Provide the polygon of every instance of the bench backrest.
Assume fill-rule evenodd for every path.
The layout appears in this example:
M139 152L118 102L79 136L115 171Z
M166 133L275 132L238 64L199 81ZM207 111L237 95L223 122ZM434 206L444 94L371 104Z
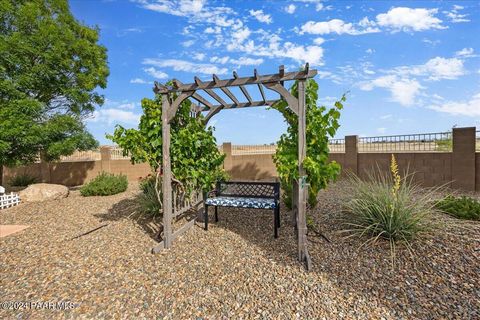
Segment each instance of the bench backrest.
M254 182L229 181L225 182L217 182L216 190L218 196L242 197L257 198L270 198L279 200L280 194L280 183L276 182Z

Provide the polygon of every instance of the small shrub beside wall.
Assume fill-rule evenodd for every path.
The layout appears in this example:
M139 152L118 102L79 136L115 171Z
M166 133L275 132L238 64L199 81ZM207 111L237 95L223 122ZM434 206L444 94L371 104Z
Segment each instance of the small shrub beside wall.
M121 174L117 175L102 172L94 179L88 183L83 186L80 190L81 196L105 196L117 194L126 190L128 186L128 181L126 176Z
M440 210L450 215L460 219L473 220L480 220L480 202L472 198L465 196L459 197L455 197L450 195L437 202L435 206Z

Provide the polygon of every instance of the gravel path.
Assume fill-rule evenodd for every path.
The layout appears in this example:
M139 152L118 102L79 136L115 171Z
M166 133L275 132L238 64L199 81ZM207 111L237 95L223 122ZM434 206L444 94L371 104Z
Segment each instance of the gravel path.
M0 310L0 318L33 319L116 319L120 318L151 319L227 319L231 318L288 319L296 318L319 319L365 319L446 318L471 319L480 318L480 222L460 222L441 215L439 219L446 221L443 232L415 244L416 256L412 257L404 250L399 251L396 265L392 270L388 245L359 249L360 240L343 238L340 234L337 219L342 204L344 184L338 183L321 194L319 208L312 214L323 231L332 241L331 245L318 236L311 236L309 249L315 269L307 274L295 259L296 245L288 213L282 209L282 226L279 239L273 239L272 213L259 210L219 209L220 223L210 223L208 233L197 227L180 238L171 250L155 255L149 252L156 243L154 237L156 227L151 220L137 220L135 196L139 190L133 186L125 193L113 196L83 198L75 190L67 199L34 204L26 204L0 212L0 224L26 224L32 226L17 234L0 239L0 301L73 301L76 307L65 311L43 310ZM105 223L109 225L75 240L71 238Z

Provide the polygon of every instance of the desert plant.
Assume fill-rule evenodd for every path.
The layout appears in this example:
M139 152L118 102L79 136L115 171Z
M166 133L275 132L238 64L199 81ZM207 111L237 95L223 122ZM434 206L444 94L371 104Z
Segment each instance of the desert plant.
M127 189L128 185L128 181L126 176L121 174L120 175L116 175L104 172L102 172L96 177L91 181L83 186L80 190L81 196L104 196L113 195L118 193L123 192Z
M412 182L412 175L400 176L395 158L392 154L390 174L385 174L380 171L371 173L367 179L362 180L356 176L351 176L351 184L353 188L353 195L351 200L346 203L345 207L348 219L345 223L345 230L350 236L367 237L361 246L375 243L380 239L386 239L390 245L392 261L395 257L395 247L397 243L405 243L411 252L411 243L419 234L428 230L431 226L428 216L435 210L431 200L434 190L420 192L419 187Z
M480 202L477 200L466 196L456 197L452 195L448 195L447 197L436 202L435 205L436 208L450 215L460 219L475 220L480 220Z
M159 198L161 199L157 193L156 186L155 187L156 181L156 176L150 175L140 181L140 188L142 192L139 197L139 201L142 213L153 216L154 217L161 212L162 206L161 202L160 202Z
M25 187L29 185L37 182L37 178L33 176L26 174L18 174L10 178L9 182L10 186L21 187Z

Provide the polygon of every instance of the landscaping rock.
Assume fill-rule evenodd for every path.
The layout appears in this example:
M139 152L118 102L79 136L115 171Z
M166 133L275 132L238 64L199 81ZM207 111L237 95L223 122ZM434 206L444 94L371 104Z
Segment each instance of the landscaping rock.
M205 231L201 222L176 239L172 247L153 255L150 249L158 244L156 238L162 217L141 216L138 199L139 187L131 183L126 192L106 197L82 197L78 191L72 191L68 197L60 200L28 203L1 211L0 224L30 225L27 230L0 239L0 292L6 301L41 301L48 302L71 301L75 308L66 310L52 310L32 308L0 308L0 319L294 319L480 319L480 222L455 219L445 214L437 213L432 217L441 229L412 243L413 255L403 244L396 247L397 257L393 266L388 241L379 240L375 245L361 246L365 239L345 238L339 218L342 214L342 205L352 194L349 182L339 181L320 193L318 207L308 210L321 232L330 239L331 244L312 232L308 237L313 269L308 273L297 260L296 236L288 210L282 206L282 223L278 240L273 238L271 210L219 208L219 222L215 223L211 208L209 230ZM71 239L107 222L108 226L77 238ZM42 219L34 219L40 213Z
M24 190L20 191L19 195L22 202L36 202L50 200L56 200L68 197L69 191L66 186L55 184L37 183L39 184L33 184L29 186Z

